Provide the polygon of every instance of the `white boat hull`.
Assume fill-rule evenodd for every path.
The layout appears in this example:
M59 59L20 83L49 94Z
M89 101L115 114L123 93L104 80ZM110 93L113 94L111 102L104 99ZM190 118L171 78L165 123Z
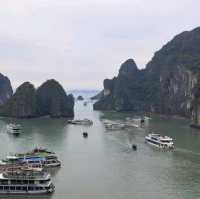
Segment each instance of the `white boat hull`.
M53 188L52 190L46 190L32 191L0 191L0 194L46 194L53 193L54 192Z

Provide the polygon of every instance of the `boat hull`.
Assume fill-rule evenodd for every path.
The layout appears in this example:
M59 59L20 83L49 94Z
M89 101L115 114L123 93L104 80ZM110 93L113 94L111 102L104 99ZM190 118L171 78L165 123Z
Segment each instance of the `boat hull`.
M49 191L45 190L41 191L42 190L38 191L0 191L0 195L3 194L33 194L31 195L40 194L50 194L54 192L54 190L47 190Z

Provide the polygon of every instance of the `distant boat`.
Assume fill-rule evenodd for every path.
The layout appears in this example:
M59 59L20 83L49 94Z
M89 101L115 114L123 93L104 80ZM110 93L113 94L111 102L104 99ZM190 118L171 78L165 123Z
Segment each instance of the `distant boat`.
M103 121L103 122L106 128L110 130L117 130L127 128L133 127L135 128L139 128L139 125L135 124L134 121L130 120L124 121L117 120L119 121L104 120Z
M68 124L81 125L93 125L93 121L88 119L84 119L82 120L68 120Z
M162 136L159 134L152 133L148 134L145 138L145 141L149 144L162 149L173 149L174 147L173 139L167 136Z
M127 117L126 119L126 123L131 126L138 128L139 127L143 124L147 123L151 118L144 116L145 117L131 118Z
M125 129L126 125L124 124L105 124L105 128L109 130L120 130Z
M11 123L7 125L7 132L14 135L17 135L21 134L22 129L21 126L22 125L16 124L18 125L14 124Z

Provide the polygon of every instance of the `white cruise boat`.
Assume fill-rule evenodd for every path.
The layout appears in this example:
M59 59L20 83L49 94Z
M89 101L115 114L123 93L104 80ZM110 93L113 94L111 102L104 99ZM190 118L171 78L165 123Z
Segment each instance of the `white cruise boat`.
M14 135L19 135L21 132L21 126L20 125L16 125L11 123L12 124L8 124L7 127L7 132Z
M46 168L59 167L61 166L61 162L59 161L55 155L50 155L45 157L35 156L26 156L22 157L14 156L7 156L5 160L0 161L0 166L4 166L3 165L7 166L15 164L19 165L22 164L26 164L33 168Z
M51 180L50 174L36 170L30 169L18 169L16 170L7 170L7 171L0 174L0 194L34 194L51 193L53 192L55 188Z
M152 134L148 134L145 138L145 142L149 143L149 144L157 147L163 149L173 149L174 147L173 139L167 136L161 136L160 134L150 133Z

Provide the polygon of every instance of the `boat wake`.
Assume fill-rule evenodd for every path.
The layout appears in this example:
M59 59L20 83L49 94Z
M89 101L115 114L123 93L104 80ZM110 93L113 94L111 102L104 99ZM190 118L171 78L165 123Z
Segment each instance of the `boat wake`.
M174 151L176 152L188 154L196 156L200 156L200 153L189 150L181 148L176 148Z

